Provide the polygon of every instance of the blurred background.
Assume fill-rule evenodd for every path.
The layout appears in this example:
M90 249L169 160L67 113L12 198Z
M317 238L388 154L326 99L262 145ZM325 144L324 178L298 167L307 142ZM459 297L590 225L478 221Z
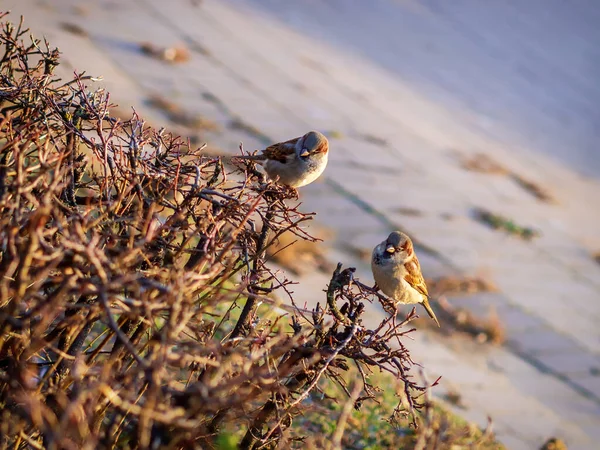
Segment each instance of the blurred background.
M371 249L396 228L412 235L443 328L434 330L421 309L416 325L420 330L405 340L416 362L422 364L430 377L444 376L433 394L467 419L484 426L491 415L498 438L510 449L536 449L551 436L564 439L571 448L594 448L600 437L600 216L597 199L600 194L600 49L600 6L588 0L477 1L473 0L294 0L130 0L126 1L46 0L4 0L1 8L12 10L12 22L22 13L34 36L44 36L64 54L60 75L67 78L76 71L103 78L89 88L107 88L116 107L114 114L129 118L133 107L152 124L185 136L215 154L235 154L241 141L247 151L301 135L314 128L330 138L330 163L321 181L301 190L302 208L318 213L310 231L326 240L320 245L301 245L277 255L277 263L299 281L295 297L309 305L320 301L332 267L338 261L357 267L357 277L372 284L369 262ZM384 313L378 305L370 305L372 321L378 322Z

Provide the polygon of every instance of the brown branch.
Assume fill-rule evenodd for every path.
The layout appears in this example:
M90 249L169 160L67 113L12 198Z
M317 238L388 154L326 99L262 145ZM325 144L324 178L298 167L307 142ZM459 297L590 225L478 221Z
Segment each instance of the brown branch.
M252 262L253 266L251 271L248 275L251 280L256 277L259 269L259 266L264 258L266 251L265 245L269 234L271 224L270 223L273 218L274 214L273 204L270 204L267 212L264 218L262 230L257 243L255 255ZM247 287L250 292L247 298L246 302L238 320L230 336L230 339L235 339L241 335L243 331L247 328L256 303L256 295L251 291L252 287L251 285Z

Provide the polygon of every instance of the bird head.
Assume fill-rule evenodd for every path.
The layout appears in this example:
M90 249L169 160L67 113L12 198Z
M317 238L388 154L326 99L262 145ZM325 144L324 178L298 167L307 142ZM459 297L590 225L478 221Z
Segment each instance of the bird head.
M384 242L384 257L402 260L406 259L413 255L414 251L412 241L405 233L398 231L393 231Z
M329 146L327 138L321 133L317 131L310 131L303 136L300 141L300 145L298 149L298 156L302 159L309 160L307 159L314 158L323 157L327 155Z

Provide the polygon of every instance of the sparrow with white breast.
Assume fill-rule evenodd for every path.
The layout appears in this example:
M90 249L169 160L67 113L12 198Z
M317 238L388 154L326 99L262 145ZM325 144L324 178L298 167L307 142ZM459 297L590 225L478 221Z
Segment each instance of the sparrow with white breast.
M305 186L316 180L324 171L328 161L329 144L327 138L321 133L317 131L310 131L303 136L283 142L274 144L266 148L257 155L236 156L235 158L255 161L262 164L268 176L279 183L294 188Z
M399 231L394 231L382 242L373 249L371 265L374 279L377 287L385 294L399 304L412 304L421 303L431 318L440 326L438 321L429 303L428 291L421 270L420 265L414 250L412 241L406 234Z

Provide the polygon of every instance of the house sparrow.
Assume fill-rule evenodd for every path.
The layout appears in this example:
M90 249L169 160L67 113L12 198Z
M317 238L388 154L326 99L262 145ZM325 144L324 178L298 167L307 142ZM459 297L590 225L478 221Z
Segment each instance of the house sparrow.
M382 242L373 249L371 266L376 286L385 294L400 304L409 304L422 303L430 317L440 326L438 321L428 301L428 291L422 275L420 265L414 250L412 241L407 235L399 231L394 231Z
M236 159L252 160L262 164L268 176L282 184L295 188L301 187L309 184L315 180L323 173L328 161L328 139L318 131L310 131L303 136L283 142L274 144L266 148L258 155L235 156Z

